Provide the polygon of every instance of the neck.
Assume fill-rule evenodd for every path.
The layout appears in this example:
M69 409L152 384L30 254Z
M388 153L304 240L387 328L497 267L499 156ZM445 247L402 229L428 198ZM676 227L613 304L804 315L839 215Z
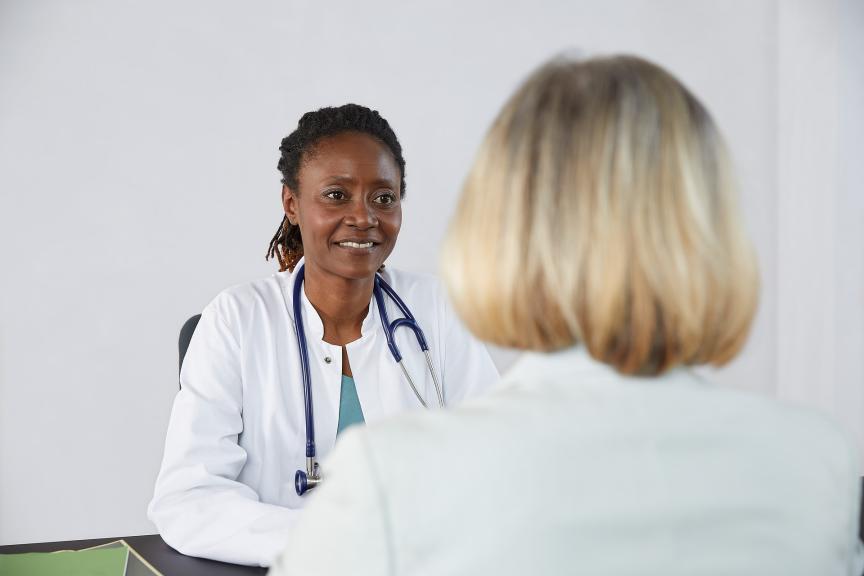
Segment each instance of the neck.
M325 272L310 262L305 267L305 293L310 302L320 316L324 329L323 340L331 344L343 345L358 339L361 334L361 326L368 312L374 285L374 276L360 279L348 279Z

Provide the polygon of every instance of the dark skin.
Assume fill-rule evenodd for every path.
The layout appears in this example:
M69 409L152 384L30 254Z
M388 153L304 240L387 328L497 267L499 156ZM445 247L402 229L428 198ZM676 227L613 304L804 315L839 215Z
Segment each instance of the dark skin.
M282 199L285 213L290 223L299 225L302 234L305 263L305 294L320 316L324 327L324 341L342 347L343 374L352 376L345 345L360 338L362 322L366 316L372 295L375 274L393 250L401 226L400 171L389 149L377 139L362 133L348 132L322 139L305 158L298 175L298 191L283 186Z

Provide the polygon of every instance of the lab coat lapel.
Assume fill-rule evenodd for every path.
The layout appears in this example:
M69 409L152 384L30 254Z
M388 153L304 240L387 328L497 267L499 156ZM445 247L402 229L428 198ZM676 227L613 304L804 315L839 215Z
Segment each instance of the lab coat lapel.
M341 390L342 360L341 347L323 341L323 322L314 307L308 299L304 289L303 296L303 308L304 320L307 331L307 343L309 350L310 369L312 373L312 390L316 440L319 457L323 458L335 444L337 430Z

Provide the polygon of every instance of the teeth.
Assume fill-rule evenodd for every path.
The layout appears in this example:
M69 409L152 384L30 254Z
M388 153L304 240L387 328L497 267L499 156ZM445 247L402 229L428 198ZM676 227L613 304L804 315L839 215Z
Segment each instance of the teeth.
M343 247L360 248L371 248L373 244L372 242L359 243L355 242L348 241L344 242L340 242L339 245Z

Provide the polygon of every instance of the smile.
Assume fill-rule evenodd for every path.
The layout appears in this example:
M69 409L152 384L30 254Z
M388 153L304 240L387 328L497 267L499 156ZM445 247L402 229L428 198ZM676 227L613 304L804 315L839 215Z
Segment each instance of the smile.
M361 243L350 241L338 242L338 245L342 247L352 248L365 249L372 248L374 244L372 241L363 242Z

